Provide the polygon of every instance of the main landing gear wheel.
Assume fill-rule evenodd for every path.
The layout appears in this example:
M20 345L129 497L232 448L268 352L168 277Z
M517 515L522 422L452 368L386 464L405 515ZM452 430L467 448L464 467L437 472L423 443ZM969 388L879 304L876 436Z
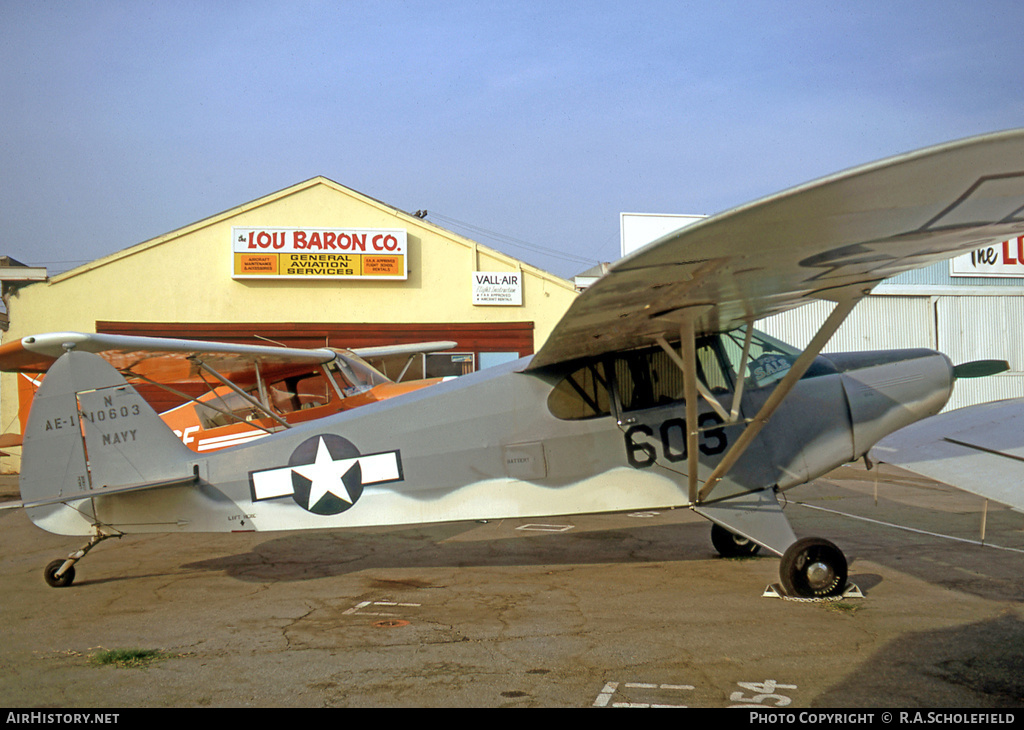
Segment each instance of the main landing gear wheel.
M730 531L716 523L712 523L711 535L712 543L721 556L729 558L738 557L748 557L757 554L761 546L749 539Z
M44 578L47 584L52 587L66 587L72 584L74 580L75 574L74 566L69 566L67 570L59 577L55 574L66 561L66 559L57 559L48 564L44 570Z
M807 598L819 598L840 595L846 587L848 566L844 554L832 543L825 539L812 537L798 540L783 555L780 567L780 576L783 588L789 595Z

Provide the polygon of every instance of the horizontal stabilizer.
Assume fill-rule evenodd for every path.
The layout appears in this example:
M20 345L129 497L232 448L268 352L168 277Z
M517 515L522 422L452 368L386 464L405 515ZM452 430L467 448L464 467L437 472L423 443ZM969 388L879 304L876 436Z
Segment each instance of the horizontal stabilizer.
M57 497L52 497L16 503L10 503L12 507L22 506L27 509L53 504L56 504L97 497L158 488L194 485L198 483L198 475L193 475L189 477L153 482L145 482L134 484L105 487L101 490L87 490L76 493L64 493Z
M894 465L906 470L1001 503L1018 510L1024 510L1024 398L990 402L955 410L917 422L885 438L870 451L869 458L875 461Z

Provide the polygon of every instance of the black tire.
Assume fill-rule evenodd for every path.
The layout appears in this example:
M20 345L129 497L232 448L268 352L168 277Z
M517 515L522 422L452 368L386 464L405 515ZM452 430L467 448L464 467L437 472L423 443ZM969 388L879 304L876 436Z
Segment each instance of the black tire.
M48 564L44 570L44 578L47 584L52 587L65 587L69 586L73 583L75 576L75 571L74 566L69 567L59 578L55 575L60 567L65 563L65 559L57 559Z
M797 540L783 555L780 567L780 576L783 587L789 595L806 598L817 598L840 595L846 588L848 573L847 561L841 550L828 540L813 537Z
M728 558L753 556L759 552L760 546L756 542L732 532L716 523L712 523L711 539L714 546L721 556Z

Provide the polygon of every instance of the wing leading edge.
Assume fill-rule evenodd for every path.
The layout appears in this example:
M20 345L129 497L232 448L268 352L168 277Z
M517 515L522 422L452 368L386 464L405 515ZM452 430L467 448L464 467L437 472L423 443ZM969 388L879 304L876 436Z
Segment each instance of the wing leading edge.
M578 297L529 366L533 369L568 360L648 345L660 337L677 338L683 321L691 318L695 335L731 330L753 321L819 299L837 301L864 296L883 279L954 256L959 252L1024 233L1024 128L952 142L865 165L809 183L691 224L654 242L616 263L609 272Z
M146 377L159 382L186 382L196 378L196 368L189 359L197 357L229 378L251 379L256 362L267 376L277 369L326 364L337 357L337 352L330 348L307 349L170 338L72 332L55 332L25 337L0 346L0 372L45 373L56 359L69 349L100 354L118 370ZM365 360L443 351L456 347L457 343L452 341L429 342L357 348L350 351Z
M219 370L228 373L251 370L254 362L269 365L318 365L334 360L335 354L331 349L301 349L180 339L72 332L54 332L26 337L0 346L0 370L7 372L43 373L68 349L100 354L119 370L130 371L159 380L171 379L179 381L187 379L196 370L188 360L197 355Z

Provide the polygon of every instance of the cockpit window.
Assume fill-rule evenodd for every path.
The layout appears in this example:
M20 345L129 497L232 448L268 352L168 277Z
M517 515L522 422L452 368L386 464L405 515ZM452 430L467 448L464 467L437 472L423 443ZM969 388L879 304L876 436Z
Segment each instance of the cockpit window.
M208 429L261 418L265 415L250 402L246 401L242 396L223 387L215 398L208 400L209 406L202 402L197 401L195 410L201 425L204 429Z
M673 357L659 346L605 356L601 361L590 363L573 372L556 385L547 400L551 413L560 419L576 420L610 415L613 411L612 392L617 398L616 403L620 412L643 410L683 402L685 398L683 372ZM726 403L735 389L745 341L745 327L730 332L698 338L696 342L697 378L719 402ZM796 348L754 329L744 373L744 389L759 389L776 385L791 369L800 354ZM835 368L820 358L804 374L804 378L835 372ZM678 352L678 342L671 346Z
M682 370L660 346L613 355L599 362L592 362L574 371L557 384L548 397L549 411L558 418L566 420L577 420L610 415L612 411L613 378L620 409L625 412L647 409L684 401L684 380ZM697 344L697 375L713 394L722 394L732 390L731 374L722 364L715 337L700 338Z
M787 374L800 353L794 348L761 332L753 330L747 364L743 374L746 388L760 388L775 384ZM720 338L723 351L729 362L730 369L735 372L741 363L745 334L745 327L731 332L722 334Z
M623 353L615 358L615 374L619 397L624 411L643 410L684 400L684 378L682 370L664 350L658 347L633 352ZM697 364L697 376L715 396L732 390L731 375L722 365L715 343L716 337L699 338L696 344Z
M571 373L558 383L548 397L548 407L553 416L564 420L580 420L610 415L611 411L610 390L603 363L598 362L587 365Z
M615 373L619 397L624 411L641 410L671 403L683 399L683 374L663 350L658 349L626 353L615 359Z

